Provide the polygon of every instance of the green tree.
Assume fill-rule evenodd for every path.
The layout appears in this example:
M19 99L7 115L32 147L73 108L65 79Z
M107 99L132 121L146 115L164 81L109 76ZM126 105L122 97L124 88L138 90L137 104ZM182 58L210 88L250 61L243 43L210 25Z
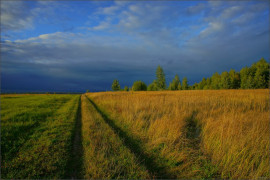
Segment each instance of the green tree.
M198 90L199 88L198 87L199 85L196 81L192 87L194 87L191 89L195 90Z
M140 81L135 81L132 87L132 90L135 91L146 91L147 90L147 86L144 82Z
M208 90L206 89L211 89L211 80L212 79L208 78L206 79L206 83L203 89Z
M229 75L230 81L231 83L229 88L232 89L238 89L240 86L240 74L236 72L234 72L236 71L232 69L229 71Z
M225 71L226 72L222 72L221 77L221 81L220 82L221 84L219 85L223 88L221 89L230 89L231 85L231 83L229 73Z
M181 82L179 82L178 87L177 89L180 90L182 90Z
M198 84L198 88L200 89L204 89L205 85L206 87L206 83L207 83L205 78L203 77L202 81Z
M211 86L210 84L211 88L212 89L220 89L220 81L221 77L220 77L219 73L216 72L216 74L215 72L211 78L210 77L211 81Z
M241 83L241 88L244 89L251 89L255 88L255 85L254 78L257 68L254 64L249 68L247 67L241 69L240 73Z
M247 89L254 89L255 87L254 78L250 75L249 74L247 81Z
M157 86L156 80L155 80L150 84L148 85L147 90L148 91L158 91L159 90Z
M112 90L115 91L119 91L120 89L120 85L118 80L116 79L115 79L112 84Z
M175 77L171 83L170 84L168 89L171 90L180 90L181 88L181 83L178 75L175 75Z
M248 85L249 74L249 70L248 67L245 67L241 69L240 74L241 83L240 84L241 89L248 89L249 88Z
M256 81L255 88L268 88L269 84L269 65L265 60L263 57L262 59L257 62L256 65L256 70L254 78L255 83Z
M228 72L222 72L220 76L217 72L213 74L211 78L206 78L208 79L203 78L201 82L198 83L198 89L240 89L238 88L244 89L265 88L269 88L269 68L270 66L268 62L263 58L258 61L259 62L253 63L251 67L245 67L240 70L240 72L236 72L236 71L232 69ZM196 89L195 84L192 87L192 89Z
M157 86L159 90L163 90L166 89L166 85L165 74L162 68L160 67L162 66L158 66L156 72L156 78Z
M173 90L172 85L172 83L169 83L168 91L169 90Z
M129 90L128 86L125 86L124 89L124 91L129 91Z
M182 81L182 89L184 90L188 90L189 87L188 82L186 77L184 77Z

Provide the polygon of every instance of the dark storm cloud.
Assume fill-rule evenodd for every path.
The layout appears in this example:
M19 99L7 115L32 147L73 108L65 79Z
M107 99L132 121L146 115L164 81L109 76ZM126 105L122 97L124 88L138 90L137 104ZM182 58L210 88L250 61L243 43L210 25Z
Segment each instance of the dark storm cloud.
M115 78L121 79L123 77L131 79L141 78L147 74L145 66L142 62L143 61L142 56L138 51L125 48L114 48L98 47L89 45L65 44L63 47L62 44L57 45L36 43L33 44L29 43L12 43L6 42L2 44L3 51L2 52L2 57L5 61L2 62L2 70L3 76L13 75L16 74L22 78L21 74L25 74L27 78L23 80L25 81L29 80L28 85L31 86L32 78L26 75L38 74L43 77L39 83L43 84L48 81L57 81L61 82L57 86L57 83L52 84L57 89L62 89L62 84L69 84L63 82L74 81L70 84L78 85L72 89L88 89L101 90L105 87L110 87L111 82ZM131 85L128 79L121 82ZM102 87L100 84L107 85ZM4 84L9 82L3 81ZM145 56L150 56L146 54Z
M186 76L190 83L199 82L203 76L209 76L215 72L229 71L232 67L239 71L243 66L250 65L262 57L269 58L269 8L267 2L215 2L211 1L195 3L189 6L183 6L179 3L175 6L164 3L163 6L144 3L123 3L118 2L106 7L100 7L89 20L99 19L95 26L81 28L85 30L79 33L59 32L44 34L26 39L18 39L14 41L2 40L1 47L2 89L17 89L21 87L25 89L49 89L53 91L62 91L66 89L72 91L84 91L88 88L92 91L109 90L113 79L119 79L122 86L126 85L131 86L135 80L142 80L149 84L155 77L155 70L158 64L164 68L168 83L176 73L182 78Z

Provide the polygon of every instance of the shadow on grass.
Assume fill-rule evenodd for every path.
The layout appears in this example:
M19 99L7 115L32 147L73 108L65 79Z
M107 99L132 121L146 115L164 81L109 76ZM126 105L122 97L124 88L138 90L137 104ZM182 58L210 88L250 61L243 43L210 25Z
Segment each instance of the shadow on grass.
M190 117L186 118L186 127L185 125L186 133L186 138L189 139L189 144L187 145L193 148L198 149L201 141L200 135L201 133L201 127L198 123L196 117L196 116L198 113L198 111L193 111Z
M186 127L185 125L186 133L186 137L188 140L188 144L187 142L186 146L194 150L195 153L191 155L194 156L199 160L194 161L194 164L197 169L199 167L200 176L198 176L202 179L216 178L220 177L217 166L213 165L209 157L206 156L201 150L200 143L201 145L201 134L202 128L201 124L199 124L197 119L196 118L198 111L193 111L190 117L186 118Z
M67 165L66 171L65 178L70 179L83 179L83 155L82 136L82 128L81 109L81 96L80 96L78 108L77 112L77 116L75 126L73 131L72 140L71 151L69 159Z
M177 178L173 176L166 171L166 168L161 166L155 162L155 158L145 153L139 141L131 137L124 131L114 123L114 121L107 116L91 99L87 97L90 102L103 118L104 120L114 131L122 140L125 146L134 154L135 154L139 161L143 163L147 169L155 179L174 179Z

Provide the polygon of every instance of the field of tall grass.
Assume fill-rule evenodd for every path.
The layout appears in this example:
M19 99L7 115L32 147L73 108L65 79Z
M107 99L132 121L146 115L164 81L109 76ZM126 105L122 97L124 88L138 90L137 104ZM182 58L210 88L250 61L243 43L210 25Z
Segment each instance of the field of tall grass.
M131 137L130 141L136 142L136 147L129 146L129 148L139 148L146 160L140 164L147 164L149 160L156 166L149 169L158 179L161 170L171 178L249 178L270 177L269 172L270 167L269 150L270 146L269 135L270 130L269 117L269 90L204 90L202 91L182 91L142 92L117 92L95 93L88 93L87 96L95 105L97 110L107 119L112 123L107 123L117 132L124 133L126 137Z
M129 92L111 92L89 93L81 95L1 95L1 179L136 179L189 179L193 178L200 179L218 178L239 179L246 179L269 178L270 160L269 150L270 146L269 135L270 130L269 115L269 90L195 90L183 91Z
M83 139L84 159L84 165L85 173L84 178L89 179L91 178L96 179L124 179L149 179L149 174L146 168L140 165L140 161L124 143L118 135L107 123L100 113L96 111L95 107L84 94L82 97L82 135Z
M1 178L14 179L27 179L54 178L58 179L66 177L67 168L70 156L74 126L76 120L79 101L79 95L2 95L1 98Z

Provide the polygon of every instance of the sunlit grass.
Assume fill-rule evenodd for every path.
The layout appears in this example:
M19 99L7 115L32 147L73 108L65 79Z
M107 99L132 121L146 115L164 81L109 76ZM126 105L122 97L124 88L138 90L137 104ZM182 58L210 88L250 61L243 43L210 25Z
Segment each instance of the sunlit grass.
M102 179L124 179L147 179L150 177L149 174L144 166L140 165L138 160L135 156L123 143L116 132L106 123L101 114L97 111L93 105L86 97L87 96L82 96L82 135L83 139L84 159L85 178Z
M218 177L225 178L250 178L269 177L269 146L270 148L269 135L270 128L269 119L269 90L209 90L207 91L145 92L123 92L91 93L87 94L121 129L139 141L141 146L148 155L156 157L156 163L167 169L168 172L178 178L189 178L193 177L202 178ZM196 133L199 134L197 138Z
M269 178L269 150L270 146L269 137L270 128L269 119L269 90L206 90L196 91L187 91L132 92L114 92L88 93L79 99L80 95L7 95L1 96L1 177L15 179L19 178L50 179L76 178L80 177L98 179L147 179L170 178L215 178L254 179L262 177ZM80 144L83 151L74 158L75 154L79 152ZM70 164L77 160L76 166ZM78 138L74 138L76 133Z

